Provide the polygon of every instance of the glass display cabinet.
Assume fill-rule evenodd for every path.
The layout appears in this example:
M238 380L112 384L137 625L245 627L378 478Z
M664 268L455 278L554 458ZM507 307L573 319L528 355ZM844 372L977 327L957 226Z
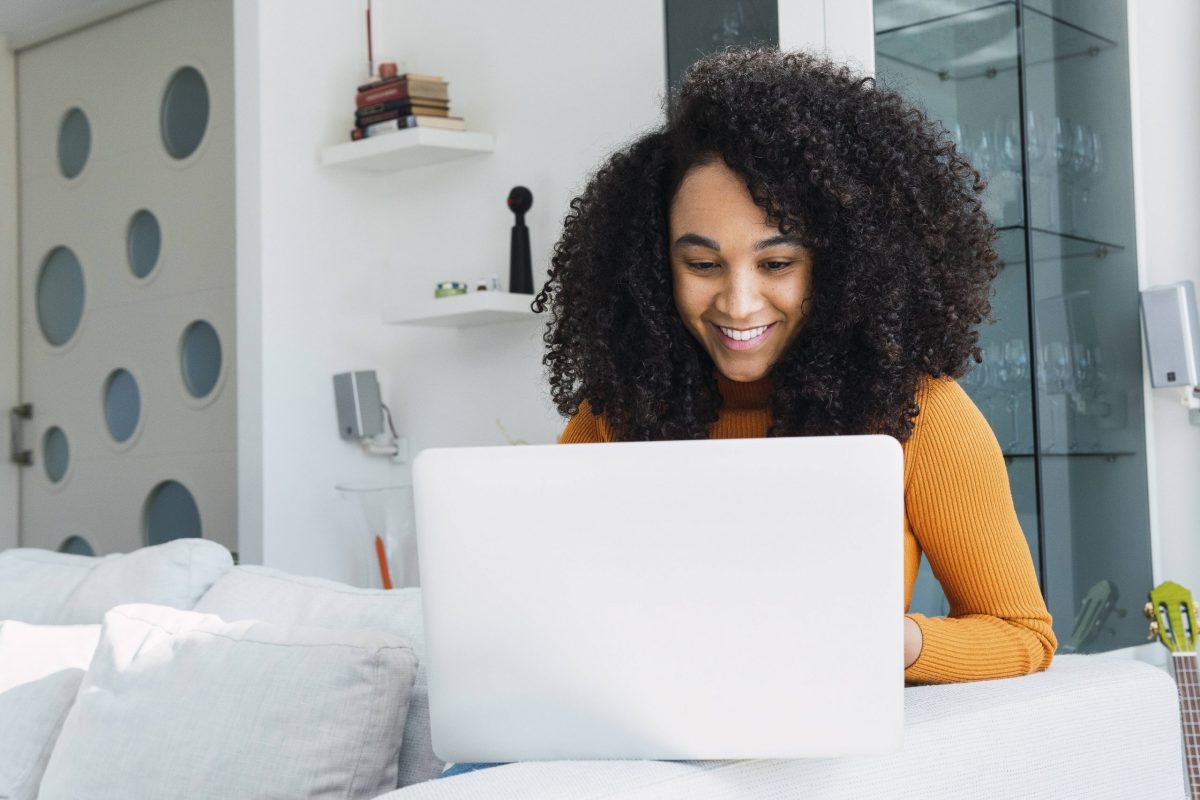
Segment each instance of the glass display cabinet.
M998 230L1002 269L993 287L994 323L980 330L984 359L960 381L990 423L1004 453L1015 503L1063 652L1107 650L1145 642L1145 626L1139 611L1152 585L1147 472L1134 215L1126 13L1124 0L874 0L877 80L924 106L988 180L984 204ZM947 613L946 598L923 563L911 610L934 615Z

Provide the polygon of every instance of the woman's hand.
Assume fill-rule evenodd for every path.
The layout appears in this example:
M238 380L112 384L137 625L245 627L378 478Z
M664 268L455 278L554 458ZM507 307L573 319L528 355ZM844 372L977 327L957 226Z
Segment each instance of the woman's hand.
M916 661L922 649L923 639L920 628L917 624L911 617L904 616L904 645L905 667L906 669Z

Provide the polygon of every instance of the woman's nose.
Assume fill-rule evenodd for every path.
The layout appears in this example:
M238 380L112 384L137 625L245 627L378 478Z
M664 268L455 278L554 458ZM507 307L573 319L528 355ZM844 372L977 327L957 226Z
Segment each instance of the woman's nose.
M725 283L717 300L716 308L733 323L742 322L750 322L765 305L765 301L755 269L736 268L728 271Z

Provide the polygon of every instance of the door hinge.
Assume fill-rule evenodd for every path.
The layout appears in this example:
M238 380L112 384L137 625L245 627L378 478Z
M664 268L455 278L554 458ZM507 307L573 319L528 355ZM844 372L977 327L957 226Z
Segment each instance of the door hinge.
M21 466L33 466L33 452L23 448L22 421L33 419L33 406L30 402L10 408L10 461Z

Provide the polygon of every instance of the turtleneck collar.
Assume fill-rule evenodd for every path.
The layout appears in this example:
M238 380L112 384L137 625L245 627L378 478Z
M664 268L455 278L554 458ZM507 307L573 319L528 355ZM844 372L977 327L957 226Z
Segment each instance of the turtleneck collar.
M767 409L773 388L773 382L767 377L751 382L738 382L729 379L717 371L716 376L722 401L722 408L729 409Z

